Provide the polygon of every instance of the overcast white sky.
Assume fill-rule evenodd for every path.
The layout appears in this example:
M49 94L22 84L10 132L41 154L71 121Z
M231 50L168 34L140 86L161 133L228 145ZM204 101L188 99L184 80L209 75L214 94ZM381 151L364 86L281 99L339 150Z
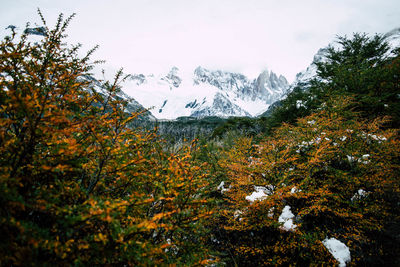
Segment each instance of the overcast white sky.
M173 66L189 71L200 65L207 68L241 72L254 77L266 68L284 76L291 82L294 78L296 73L306 68L319 48L325 46L337 35L350 34L354 32L385 33L400 26L400 0L224 0L93 0L0 0L0 35L4 36L4 28L11 24L23 27L27 21L40 22L35 8L40 7L49 24L53 25L60 11L67 15L77 13L68 30L69 37L72 43L82 43L86 50L99 43L100 48L93 58L106 60L105 69L117 69L122 66L128 73L154 73L163 72Z

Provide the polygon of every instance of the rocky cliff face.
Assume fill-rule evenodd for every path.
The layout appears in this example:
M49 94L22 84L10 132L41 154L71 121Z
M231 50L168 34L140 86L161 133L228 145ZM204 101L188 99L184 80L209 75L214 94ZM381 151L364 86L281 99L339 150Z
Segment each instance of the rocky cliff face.
M262 95L263 98L269 105L281 98L285 91L288 87L288 83L285 77L281 75L278 77L274 72L263 71L259 76L256 81L256 85L255 87L257 90L254 95L255 98L257 94L258 95Z
M178 71L180 70L176 67L173 67L170 71L165 77L161 78L161 79L165 81L171 85L176 88L179 87L182 81L182 80L178 75ZM169 88L172 89L172 88L173 87Z
M198 67L189 75L183 75L178 68L174 67L165 75L158 75L160 76L138 74L132 75L131 82L126 85L124 90L126 94L134 98L146 108L152 108L150 110L154 116L160 119L173 119L183 116L203 117L210 116L228 117L233 116L255 116L267 110L268 106L283 96L289 86L287 80L282 76L278 77L275 73L268 71L261 73L257 79L251 80L244 75L239 73L226 72L219 70L214 71L206 69L202 67Z
M192 112L191 116L196 117L203 117L216 116L220 117L241 116L251 116L246 110L242 109L239 105L232 103L229 98L222 94L222 93L217 92L213 99L212 105L204 107L205 108L196 109Z

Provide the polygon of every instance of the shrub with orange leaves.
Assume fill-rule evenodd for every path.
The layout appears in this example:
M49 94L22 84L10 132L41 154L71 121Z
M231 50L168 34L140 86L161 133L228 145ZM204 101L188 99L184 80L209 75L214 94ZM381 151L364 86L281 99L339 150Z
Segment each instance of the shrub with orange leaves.
M398 234L400 190L400 163L400 144L396 130L382 128L388 118L379 118L372 121L362 120L356 113L349 109L353 101L351 97L335 96L315 113L299 119L295 125L285 124L275 130L275 134L257 143L248 138L239 139L235 147L228 151L221 163L226 169L229 179L224 186L229 188L222 193L226 206L215 221L218 246L228 252L227 261L240 265L292 265L296 266L317 265L334 265L336 261L321 242L327 238L336 238L349 247L351 254L349 265L368 265L383 262L387 264L395 264L399 250Z
M0 43L0 236L0 265L151 265L201 262L208 258L207 250L201 244L205 241L202 221L210 216L209 203L204 197L207 186L208 169L192 159L195 143L182 148L180 152L173 154L165 152L152 132L139 131L131 125L139 114L130 114L125 111L130 102L117 96L124 78L120 70L114 82L102 82L102 94L94 89L93 81L86 78L94 64L88 60L94 49L82 58L78 56L78 46L69 47L64 43L65 31L72 17L64 20L61 14L54 29L49 29L39 10L45 29L45 36L33 44L26 33L20 36L15 32Z

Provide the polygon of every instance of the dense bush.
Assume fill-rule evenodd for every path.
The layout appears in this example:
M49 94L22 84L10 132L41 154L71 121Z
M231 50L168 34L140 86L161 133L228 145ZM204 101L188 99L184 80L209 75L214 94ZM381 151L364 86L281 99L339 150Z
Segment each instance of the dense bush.
M317 75L305 88L297 87L275 107L270 116L266 118L265 135L261 138L238 137L235 143L220 159L220 165L225 168L226 179L220 188L222 203L213 225L216 242L227 262L240 265L334 265L335 261L323 244L325 238L335 238L348 246L351 253L351 265L374 265L397 266L400 261L400 226L399 200L400 186L399 108L399 89L400 57L395 49L390 49L384 38L377 36L371 38L362 34L355 34L353 38L339 37L337 47L329 47L326 51L326 60L317 63ZM285 219L285 214L293 217ZM256 200L250 202L252 195Z
M29 36L25 33L20 36L14 32L0 43L0 237L0 265L97 265L102 264L153 265L173 263L196 264L207 258L208 253L203 244L204 230L201 221L210 214L207 201L202 197L207 188L207 167L191 159L195 145L184 147L176 154L166 153L157 143L153 134L140 132L129 126L138 114L129 114L125 112L128 101L117 97L120 83L123 79L121 71L117 74L114 83L102 82L102 93L97 92L89 79L83 79L94 65L88 59L93 50L81 59L78 55L78 46L70 47L64 44L65 30L72 17L64 20L61 14L53 30L48 28L43 18L45 36L35 43L29 41Z
M235 146L226 154L223 164L227 170L229 179L223 194L227 204L217 224L225 234L218 238L225 247L235 255L235 261L243 265L308 265L333 264L332 258L321 242L328 237L333 237L346 244L350 248L352 260L350 264L365 265L382 263L395 265L400 245L398 237L400 182L398 178L400 174L400 144L395 130L381 130L381 126L386 122L385 118L368 122L359 118L360 117L348 108L354 104L346 98L338 98L330 101L323 109L309 116L299 119L295 125L285 124L277 129L271 137L255 144L248 138L240 139ZM288 225L280 223L284 207L290 207L293 217ZM248 200L252 193L259 196L255 201Z

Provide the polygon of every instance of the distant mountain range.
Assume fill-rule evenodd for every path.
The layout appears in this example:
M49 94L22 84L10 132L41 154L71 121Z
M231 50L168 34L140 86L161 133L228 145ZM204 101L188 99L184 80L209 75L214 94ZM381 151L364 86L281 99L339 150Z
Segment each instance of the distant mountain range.
M278 76L271 71L265 71L260 74L257 79L251 80L242 74L222 71L212 71L198 66L192 73L187 74L183 74L177 67L173 67L168 73L159 75L151 75L138 74L132 75L129 81L125 83L123 89L125 93L136 100L145 107L150 109L151 114L159 119L173 119L184 116L199 117L216 116L220 117L241 116L257 116L266 110L270 104L281 98L286 92L289 87L287 80L282 75Z
M284 76L276 74L272 71L265 70L255 79L250 79L242 74L216 70L211 70L200 67L189 73L184 73L175 66L167 73L157 75L151 74L147 75L137 74L132 75L124 85L119 97L132 100L128 112L146 109L150 110L141 117L147 120L165 119L169 120L181 117L192 117L201 118L211 116L215 116L224 118L234 116L248 116L252 117L264 114L269 114L268 108L276 104L297 86L306 88L309 83L317 74L317 67L315 63L327 60L326 55L327 47L319 49L307 69L297 74L294 82L290 85ZM400 27L384 34L391 47L400 47ZM43 27L25 29L26 34L42 36L46 35ZM94 78L88 77L84 79L93 79L95 87L98 91L102 90ZM7 28L14 30L15 26L11 25ZM336 46L335 42L329 45Z
M210 70L200 67L196 68L190 75L183 75L177 67L173 67L168 73L157 76L153 75L135 74L123 89L126 94L135 99L146 108L150 108L152 115L158 119L176 119L177 117L188 116L200 118L210 116L226 117L235 116L257 116L265 113L271 105L280 100L296 86L307 87L309 81L317 76L317 68L315 63L326 61L326 47L318 50L312 62L307 69L297 74L294 82L290 85L283 75L278 76L272 71L265 70L255 79L250 79L243 74L214 70ZM391 47L400 47L400 27L384 34ZM336 46L335 42L329 45Z

